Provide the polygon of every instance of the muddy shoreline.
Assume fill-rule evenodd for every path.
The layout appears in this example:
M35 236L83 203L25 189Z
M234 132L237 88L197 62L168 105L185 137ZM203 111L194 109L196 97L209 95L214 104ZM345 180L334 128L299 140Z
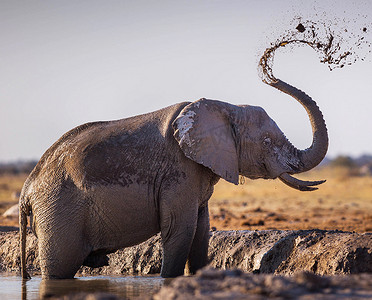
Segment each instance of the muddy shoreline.
M328 275L372 273L372 233L363 233L365 234L337 231L313 230L281 231L282 230L242 231L215 231L210 233L209 256L210 266L219 269L228 269L237 268L245 272L291 275L299 271L307 271L320 275ZM162 251L160 237L157 235L138 245L120 250L109 255L109 265L99 268L81 267L77 274L88 275L143 275L160 273ZM15 227L11 228L4 227L0 233L0 272L19 273L19 235ZM37 240L35 236L29 231L27 235L26 259L27 263L27 269L33 274L40 274Z
M147 299L214 299L221 298L246 299L248 296L253 299L266 299L272 297L278 299L296 298L301 299L367 299L372 296L372 234L321 230L302 230L290 231L274 230L252 231L239 230L241 231L211 231L209 253L210 265L193 276L183 276L167 282L158 293ZM162 251L160 238L158 235L137 246L119 250L109 255L109 266L98 268L81 267L77 276L111 275L119 276L156 274L160 273ZM16 227L0 227L0 272L11 274L19 274L19 235ZM37 243L36 237L29 231L27 237L27 267L32 275L40 274ZM64 299L86 299L94 296L87 294L76 294Z
M340 275L320 276L310 272L300 272L296 273L292 276L288 276L268 274L259 274L245 273L239 270L219 270L206 268L199 271L195 276L189 277L180 277L163 286L158 293L153 296L152 299L159 300L188 299L253 299L257 300L266 299L328 299L372 299L372 274L355 274L346 276Z

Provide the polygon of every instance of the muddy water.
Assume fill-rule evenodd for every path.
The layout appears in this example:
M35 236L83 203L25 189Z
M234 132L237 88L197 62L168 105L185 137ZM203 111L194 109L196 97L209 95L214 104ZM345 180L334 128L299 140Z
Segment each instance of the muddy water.
M158 276L138 276L118 277L106 276L84 277L80 277L70 280L51 280L45 281L41 280L41 276L35 276L30 280L23 282L19 276L0 274L0 299L14 300L22 299L33 300L47 298L51 296L60 296L82 292L89 293L110 293L122 298L129 299L136 297L150 296L158 291L163 284L164 279Z
M259 62L259 74L262 80L266 83L276 82L277 80L273 74L274 54L280 48L296 45L306 45L311 47L318 55L321 63L327 64L330 70L338 68L342 68L346 65L350 65L359 61L363 61L372 53L372 43L371 24L366 21L357 25L356 19L354 22L343 20L336 20L335 24L324 21L303 20L297 16L292 22L292 27L285 32L265 50Z

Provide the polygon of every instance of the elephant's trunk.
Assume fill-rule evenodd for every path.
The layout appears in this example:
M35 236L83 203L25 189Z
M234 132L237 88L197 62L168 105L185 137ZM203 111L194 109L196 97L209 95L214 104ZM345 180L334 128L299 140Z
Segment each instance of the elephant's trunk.
M305 172L317 166L323 159L327 153L328 145L328 137L326 125L322 114L315 101L311 99L308 95L296 88L278 79L268 83L272 86L283 92L288 94L294 98L303 105L307 112L311 123L313 134L313 138L312 145L308 148L304 150L299 150L293 147L293 151L299 159L301 163L298 169L294 170L291 174ZM311 182L307 182L301 181L292 177L287 174L283 174L280 178L282 181L292 187L302 190L314 190L310 186L316 185L322 183L321 181Z

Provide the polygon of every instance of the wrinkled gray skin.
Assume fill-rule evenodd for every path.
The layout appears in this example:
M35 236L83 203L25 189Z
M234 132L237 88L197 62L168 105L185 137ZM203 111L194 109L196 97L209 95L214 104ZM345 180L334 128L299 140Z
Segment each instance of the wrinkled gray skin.
M207 264L207 254L209 231L208 201L212 194L214 186L221 177L237 185L240 174L252 179L261 178L279 178L288 185L301 190L312 190L311 186L322 182L305 182L295 179L289 175L311 169L322 160L327 150L328 138L324 121L314 101L300 91L278 80L273 86L293 96L305 106L311 119L314 133L313 145L307 150L298 150L289 143L276 124L262 108L247 105L237 106L214 100L201 99L195 102L180 103L151 113L116 121L88 123L69 131L47 150L24 184L20 200L21 259L23 278L29 278L25 266L25 248L27 215L31 215L32 230L38 237L40 262L43 278L72 278L81 265L97 267L107 264L107 254L144 241L160 231L163 244L163 260L161 273L162 277L174 277L184 274L185 264L191 274Z

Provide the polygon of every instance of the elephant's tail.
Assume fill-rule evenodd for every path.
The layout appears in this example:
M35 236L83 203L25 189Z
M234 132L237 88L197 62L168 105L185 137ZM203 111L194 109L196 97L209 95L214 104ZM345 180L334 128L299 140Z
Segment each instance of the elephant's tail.
M29 279L31 278L26 269L26 246L27 224L27 216L29 215L29 211L30 211L29 207L25 202L21 194L21 197L19 201L19 219L20 241L20 253L21 271L21 275L23 279Z

